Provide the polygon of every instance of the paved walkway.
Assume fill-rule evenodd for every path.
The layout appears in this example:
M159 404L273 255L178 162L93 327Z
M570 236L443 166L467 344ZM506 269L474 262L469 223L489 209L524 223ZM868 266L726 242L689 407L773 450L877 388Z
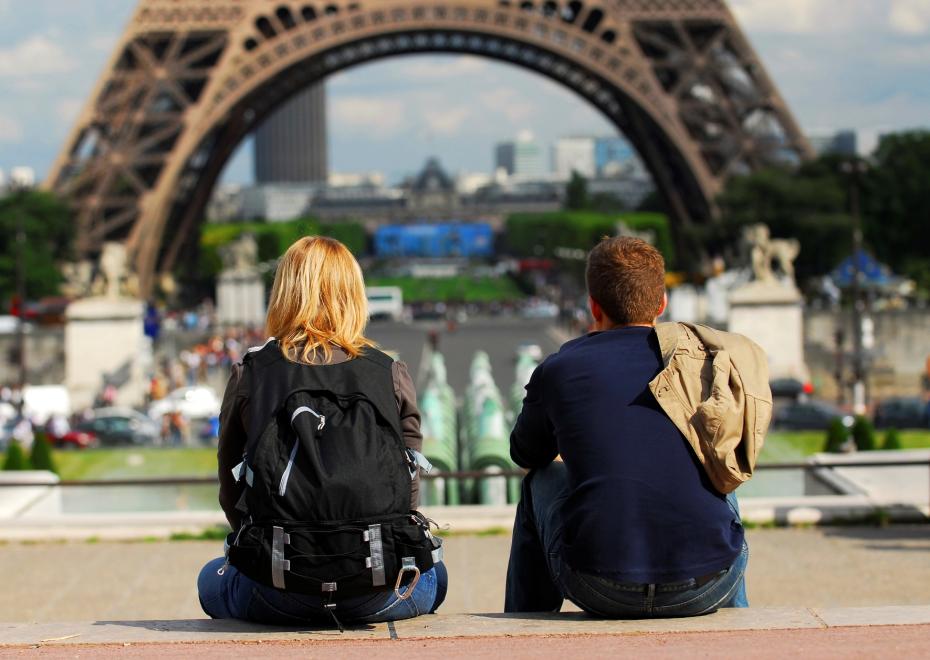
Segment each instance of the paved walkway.
M16 568L5 571L3 596L0 600L0 622L46 622L142 619L193 619L202 617L195 594L195 578L201 566L221 551L218 542L117 542L19 543L0 544L0 566ZM879 528L850 527L799 529L758 529L748 531L751 554L747 584L752 607L836 607L902 605L930 605L930 525ZM450 536L446 541L446 559L451 578L449 597L440 612L447 614L500 611L503 601L503 586L510 541L509 535L483 536Z

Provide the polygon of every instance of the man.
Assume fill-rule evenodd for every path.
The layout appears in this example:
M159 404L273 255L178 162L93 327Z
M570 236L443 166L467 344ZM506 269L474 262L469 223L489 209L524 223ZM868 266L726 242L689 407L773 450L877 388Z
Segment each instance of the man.
M567 343L537 367L526 387L526 399L511 436L511 455L516 463L529 469L517 513L507 581L505 612L558 611L565 597L593 615L608 617L657 617L702 615L722 607L746 607L744 575L749 554L734 497L724 495L750 476L770 417L771 403L764 352L745 338L697 326L655 323L667 305L662 254L641 240L624 237L604 239L589 255L586 277L595 331Z

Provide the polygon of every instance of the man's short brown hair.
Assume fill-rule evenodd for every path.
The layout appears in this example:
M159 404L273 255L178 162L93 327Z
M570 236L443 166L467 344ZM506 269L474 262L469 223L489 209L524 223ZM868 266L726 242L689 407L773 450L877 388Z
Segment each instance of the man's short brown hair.
M589 294L614 324L623 325L653 323L662 305L665 292L665 264L661 253L643 240L630 237L605 237L587 256L586 281Z

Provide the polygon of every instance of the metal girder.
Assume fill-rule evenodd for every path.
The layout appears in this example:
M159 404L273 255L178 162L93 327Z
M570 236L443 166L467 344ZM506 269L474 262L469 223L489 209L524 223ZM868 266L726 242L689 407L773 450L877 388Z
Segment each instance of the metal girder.
M158 274L169 271L195 238L210 192L234 148L275 108L309 84L363 62L408 53L469 53L509 62L546 75L574 91L596 107L634 144L668 201L676 227L709 220L714 214L714 199L728 176L775 162L796 162L809 156L810 149L773 84L723 0L345 0L328 2L247 0L140 0L134 15L95 90L52 169L47 185L71 198L78 227L78 250L92 257L106 240L126 241L144 295L151 292Z

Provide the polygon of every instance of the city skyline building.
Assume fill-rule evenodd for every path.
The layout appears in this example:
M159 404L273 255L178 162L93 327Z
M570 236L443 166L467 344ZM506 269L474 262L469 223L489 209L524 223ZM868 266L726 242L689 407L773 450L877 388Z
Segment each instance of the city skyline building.
M501 170L509 176L514 174L515 168L515 154L516 150L514 142L503 142L495 144L495 156L494 167L495 171Z
M567 180L571 178L573 171L586 178L594 178L597 174L595 151L596 139L591 137L565 137L557 140L552 148L552 171L559 180Z
M594 157L595 169L598 176L616 176L629 168L631 163L637 159L637 155L631 144L624 138L619 136L596 137L594 146Z
M856 131L851 129L836 130L812 131L808 136L808 140L815 152L820 156L829 154L845 156L855 156L858 152L858 136Z
M254 143L254 181L259 184L294 183L315 183L326 182L328 178L326 100L325 85L321 83L306 88L283 105L256 129Z
M495 170L503 169L509 176L525 179L541 178L546 176L547 170L542 147L531 131L525 130L519 133L515 141L500 142L495 147Z

